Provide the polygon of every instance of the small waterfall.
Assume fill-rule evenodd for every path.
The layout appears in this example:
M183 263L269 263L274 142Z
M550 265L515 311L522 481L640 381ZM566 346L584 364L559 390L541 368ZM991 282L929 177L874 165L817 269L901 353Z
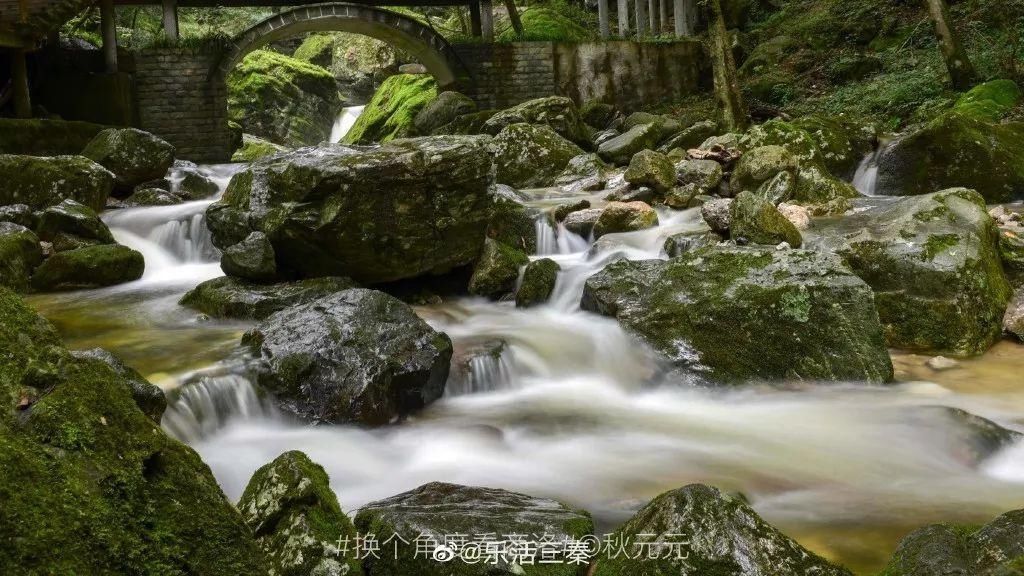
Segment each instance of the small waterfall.
M473 347L454 368L447 384L445 394L449 396L458 396L476 393L510 389L517 378L513 353L508 344L498 341Z
M330 143L337 143L342 140L352 127L365 108L365 104L361 106L356 106L343 108L341 112L338 116L332 128L330 139Z
M877 190L878 182L880 160L892 145L894 141L890 142L881 142L875 150L865 156L859 165L853 177L852 184L859 192L867 196L875 196L879 195Z
M546 255L571 254L587 250L590 244L586 239L566 229L561 223L557 224L557 228L552 226L545 215L541 215L535 222L537 255Z
M198 376L195 381L185 384L171 393L169 402L161 423L164 430L177 439L190 443L204 439L235 419L249 419L276 415L272 404L262 396L249 378L240 374L224 374Z

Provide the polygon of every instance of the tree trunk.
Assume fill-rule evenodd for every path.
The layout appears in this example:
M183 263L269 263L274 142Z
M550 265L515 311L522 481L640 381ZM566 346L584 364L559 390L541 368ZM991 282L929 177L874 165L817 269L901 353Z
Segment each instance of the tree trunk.
M523 27L519 13L513 0L505 0L505 4L511 23L516 34L520 37L523 33Z
M728 129L732 131L744 131L750 122L739 86L734 58L732 52L720 0L705 0L710 9L709 26L709 41L713 70L715 94L723 113L723 118Z
M931 17L934 22L939 45L954 88L961 90L969 89L977 80L977 76L972 64L950 25L949 11L945 0L926 0Z

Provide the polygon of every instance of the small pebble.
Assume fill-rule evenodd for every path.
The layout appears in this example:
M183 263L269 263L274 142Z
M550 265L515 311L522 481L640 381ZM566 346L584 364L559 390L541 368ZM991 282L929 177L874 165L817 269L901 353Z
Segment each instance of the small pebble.
M959 367L961 363L956 360L942 356L937 356L929 359L926 363L927 366L933 370L938 371L943 371Z

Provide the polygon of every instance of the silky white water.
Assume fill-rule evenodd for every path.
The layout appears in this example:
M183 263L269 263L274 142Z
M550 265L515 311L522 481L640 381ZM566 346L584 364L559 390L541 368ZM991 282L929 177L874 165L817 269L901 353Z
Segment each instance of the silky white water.
M345 137L365 108L365 104L359 106L355 106L343 108L339 114L332 128L330 139L330 143L338 143Z
M120 240L146 253L148 271L142 280L116 288L36 298L32 301L57 323L72 347L104 346L119 354L168 391L171 402L162 422L166 431L195 447L231 499L238 499L253 471L286 450L302 450L326 468L343 508L352 512L365 503L434 481L493 486L557 498L593 512L601 530L608 530L660 492L698 481L745 493L757 511L808 546L863 572L874 571L905 532L931 521L981 521L1024 504L1024 445L1012 447L983 461L974 456L974 435L943 407L958 407L1015 429L1024 429L1023 347L1005 342L981 359L965 362L958 372L933 373L923 366L926 358L897 355L898 385L872 386L856 383L821 386L696 389L672 381L651 385L657 359L613 320L578 310L585 280L615 259L664 258L663 242L674 233L704 228L698 211L659 211L661 226L641 232L603 236L596 243L538 221L539 257L553 258L563 267L550 303L522 311L510 303L468 298L416 309L428 322L451 337L457 351L483 351L459 358L446 396L406 423L371 431L352 426L310 426L282 417L246 376L238 340L249 324L207 320L176 304L183 293L203 280L220 274L201 221L206 201L171 207L127 209L104 216Z

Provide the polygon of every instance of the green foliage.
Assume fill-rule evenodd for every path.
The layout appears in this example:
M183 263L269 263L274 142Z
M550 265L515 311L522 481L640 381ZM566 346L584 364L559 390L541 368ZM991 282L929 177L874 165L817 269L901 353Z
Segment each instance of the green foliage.
M359 143L384 142L411 134L415 115L437 96L437 84L433 77L425 75L398 74L385 80L343 140L351 144Z
M523 34L519 34L510 26L495 38L501 42L532 41L555 41L578 42L593 40L595 36L596 24L593 13L561 0L556 0L551 2L531 7L522 12Z

